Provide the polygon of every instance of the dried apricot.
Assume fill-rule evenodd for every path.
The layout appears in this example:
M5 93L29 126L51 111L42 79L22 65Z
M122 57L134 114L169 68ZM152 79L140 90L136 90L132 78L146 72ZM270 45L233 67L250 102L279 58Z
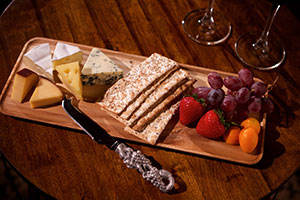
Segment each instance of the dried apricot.
M249 127L253 128L256 132L258 135L260 132L260 127L261 129L259 121L256 119L251 117L249 118L248 118L241 123L241 127L244 128L249 128Z
M224 141L229 144L235 145L239 144L239 136L241 129L239 127L235 126L231 126L226 132L223 137Z
M240 131L239 138L239 143L242 150L243 151L247 153L251 153L256 147L258 143L258 133L257 135L256 130L250 127L249 128L245 128Z

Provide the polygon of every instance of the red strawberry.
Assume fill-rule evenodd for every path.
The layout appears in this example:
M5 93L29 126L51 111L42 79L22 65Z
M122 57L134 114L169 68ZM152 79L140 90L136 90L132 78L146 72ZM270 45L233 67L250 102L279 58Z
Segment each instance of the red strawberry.
M220 116L223 115L219 112L215 110L210 110L202 116L197 125L196 128L197 133L208 138L213 139L219 138L225 134L225 127L224 125L225 123L222 117Z
M192 123L198 121L203 114L205 110L204 104L203 106L202 103L199 102L202 100L198 100L196 97L188 96L182 99L180 103L179 113L179 117L180 121L183 125L187 125Z

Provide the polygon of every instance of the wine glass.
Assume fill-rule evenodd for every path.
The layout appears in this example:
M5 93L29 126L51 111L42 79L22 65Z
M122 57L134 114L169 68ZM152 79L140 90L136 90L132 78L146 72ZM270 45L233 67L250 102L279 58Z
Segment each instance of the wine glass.
M220 12L214 11L213 6L215 0L210 0L207 9L199 9L189 12L182 21L182 25L185 32L189 38L198 43L204 45L215 45L220 43L226 40L229 36L232 28L230 22Z
M274 19L280 7L280 2L273 1L272 5L267 21L263 30L261 34L257 33L247 33L239 37L239 38L235 44L235 51L239 59L246 65L253 68L261 70L268 70L273 69L279 66L284 61L286 54L285 49L281 46L279 42L273 38L272 39L268 36Z

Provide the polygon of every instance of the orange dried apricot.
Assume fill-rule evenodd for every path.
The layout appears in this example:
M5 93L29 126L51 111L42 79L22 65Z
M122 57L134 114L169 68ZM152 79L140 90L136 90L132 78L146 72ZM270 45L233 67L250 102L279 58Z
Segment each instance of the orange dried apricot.
M239 127L235 126L231 126L226 132L223 137L224 141L229 144L234 145L240 144L239 143L239 136L241 129Z
M239 143L242 150L243 151L247 153L251 153L256 147L258 143L258 136L257 132L254 128L248 127L250 128L245 128L240 131L239 138Z
M249 118L248 118L241 123L241 127L244 128L249 128L249 127L253 128L256 132L258 134L260 133L260 129L261 129L259 121L256 119L251 117Z

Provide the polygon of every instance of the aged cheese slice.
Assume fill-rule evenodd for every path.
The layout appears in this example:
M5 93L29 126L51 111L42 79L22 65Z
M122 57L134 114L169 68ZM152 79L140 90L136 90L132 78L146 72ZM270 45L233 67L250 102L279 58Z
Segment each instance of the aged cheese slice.
M102 52L98 48L93 48L89 55L89 56L81 72L81 78L83 86L83 95L84 99L97 100L103 97L106 90L114 83L118 80L123 77L123 70L118 67L115 63Z
M58 65L65 64L77 61L80 63L81 63L82 59L82 52L79 47L63 43L59 42L56 45L53 55L52 62L53 66L53 70L56 70L56 66Z
M179 65L174 61L162 56L156 53L154 53L144 61L140 64L133 68L121 79L114 84L106 93L103 99L99 104L102 107L116 114L119 114L132 102L146 89L156 81L164 74L173 68L177 67Z
M61 80L66 87L72 91L72 92L76 97L77 98L81 100L82 98L82 84L80 78L80 67L78 61L70 63L56 66L56 70L58 73L61 79Z
M11 99L14 101L19 102L21 103L31 89L37 84L38 80L38 75L34 72L26 68L23 69L16 73L13 84Z
M52 105L57 103L61 101L63 97L63 93L60 90L55 84L48 80L41 77L29 101L32 108L43 107Z
M105 93L109 88L112 85L82 85L82 96L84 101L96 102L101 100Z
M33 48L26 53L25 53L23 57L23 61L27 67L31 69L40 75L44 76L49 79L51 80L53 79L52 75L52 71L51 54L49 43L45 43L38 45Z

